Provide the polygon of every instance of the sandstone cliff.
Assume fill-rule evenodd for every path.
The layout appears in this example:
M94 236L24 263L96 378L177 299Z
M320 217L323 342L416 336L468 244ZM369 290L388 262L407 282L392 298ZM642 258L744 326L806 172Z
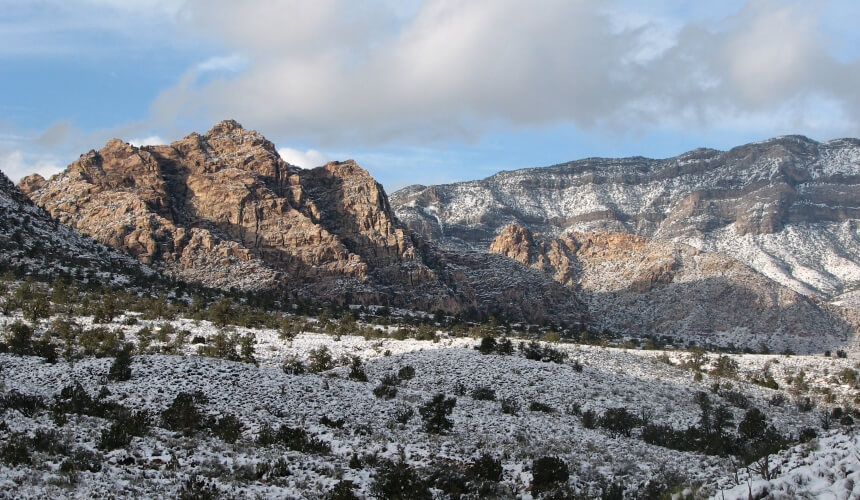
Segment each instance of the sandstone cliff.
M498 253L545 272L559 282L579 291L597 327L637 335L664 335L689 340L756 348L763 343L775 348L824 350L849 341L853 328L821 303L774 282L735 259L722 254L703 252L684 244L657 241L629 234L600 232L569 232L557 238L543 238L520 226L511 225L503 229L490 245L490 252Z
M481 254L452 255L428 245L404 229L394 215L383 188L353 161L335 162L307 171L283 162L272 143L255 131L246 130L233 120L220 122L205 134L193 133L171 145L135 147L115 138L99 150L86 153L64 171L48 180L32 175L18 184L35 202L64 223L175 277L209 286L247 290L278 289L290 295L322 302L378 303L460 313L500 314L514 318L579 322L585 310L574 294L535 271ZM532 288L526 292L514 290L520 283L506 281L518 276ZM476 278L476 274L499 275L499 280Z

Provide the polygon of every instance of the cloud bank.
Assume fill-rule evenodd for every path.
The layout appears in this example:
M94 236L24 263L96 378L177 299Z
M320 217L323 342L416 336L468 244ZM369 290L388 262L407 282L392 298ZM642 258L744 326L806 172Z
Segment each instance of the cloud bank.
M196 36L210 37L223 45L244 68L234 74L203 78L193 68L174 86L161 93L152 106L153 119L162 124L193 115L209 122L230 116L275 136L307 138L320 144L357 143L369 145L405 140L413 142L477 138L497 127L535 127L571 124L583 130L599 128L636 133L658 128L762 127L831 135L860 135L860 62L855 55L840 57L832 53L815 5L773 0L751 1L728 17L684 20L650 17L633 2L595 2L584 0L428 0L407 5L379 1L361 9L344 0L233 2L188 1L177 12L177 22Z

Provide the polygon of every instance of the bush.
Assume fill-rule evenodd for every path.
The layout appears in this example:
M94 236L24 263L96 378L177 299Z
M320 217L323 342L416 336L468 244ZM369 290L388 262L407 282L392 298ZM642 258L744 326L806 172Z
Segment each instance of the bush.
M20 321L17 321L8 326L7 344L10 353L18 355L34 355L32 336L34 332L30 326Z
M517 415L520 409L520 405L516 399L511 397L501 399L501 411L506 414L513 415Z
M540 342L534 341L527 343L519 343L519 349L523 354L526 359L547 362L562 363L567 357L567 353L551 347L547 345L541 346Z
M219 491L215 485L204 478L195 475L188 478L183 484L178 493L177 500L217 500L220 496Z
M624 407L608 408L600 418L599 425L608 430L613 437L623 436L630 437L633 429L638 423L638 418Z
M715 376L719 377L732 378L736 377L738 372L739 366L737 361L728 356L720 355L717 359L711 373Z
M485 387L479 387L473 390L471 394L471 397L476 400L489 401L495 400L495 391L489 387L483 386Z
M231 414L227 414L214 421L210 427L211 433L226 443L235 443L241 435L242 423L238 418Z
M112 423L110 427L102 432L100 439L98 443L98 448L107 451L127 447L134 436L144 436L148 430L148 415L144 412L135 412L120 416Z
M398 374L398 378L401 380L410 380L414 377L415 373L414 367L408 365L399 369Z
M469 465L468 470L468 475L477 480L498 482L502 480L503 476L503 469L500 460L489 454L485 453Z
M350 371L348 375L350 379L362 382L367 382L368 378L365 370L362 364L361 359L357 357L353 357L351 363L351 367Z
M419 412L424 422L425 431L430 433L439 434L453 427L453 422L446 417L451 414L456 403L456 398L446 398L444 394L438 393L429 401L420 407Z
M588 429L592 429L596 428L597 424L597 415L595 411L590 409L582 413L581 417L583 426Z
M39 396L23 394L13 389L0 398L0 415L4 411L8 409L16 410L23 415L28 417L32 417L39 411L45 409L47 405L43 399Z
M330 418L328 415L324 415L320 420L321 424L331 428L341 429L345 424L345 418L335 419Z
M162 412L161 417L162 424L165 428L176 431L180 431L186 434L190 434L202 428L204 424L204 417L198 409L197 404L206 402L205 397L200 393L193 394L184 392L180 392L174 399L169 407Z
M306 370L305 365L297 356L288 356L283 360L281 367L284 373L290 375L299 375L305 373Z
M78 448L71 456L62 462L59 469L60 473L68 475L73 475L81 471L86 471L94 473L101 471L102 467L103 457L98 453L82 448Z
M549 405L541 402L536 401L532 401L529 406L529 410L532 411L547 413L554 413L555 409Z
M384 399L389 400L395 398L397 393L397 388L394 386L381 383L373 390L374 396L380 399Z
M484 336L481 340L480 344L475 347L480 353L486 355L494 353L496 349L497 344L496 339L492 336Z
M319 373L333 368L334 366L333 358L327 346L321 346L311 350L309 354L310 363L307 370L311 373Z
M330 452L330 445L317 437L311 436L302 428L294 428L282 424L275 435L275 440L289 449L305 453L309 453L324 454Z
M401 424L406 424L414 415L414 411L412 407L407 405L396 408L394 414L394 421Z
M31 456L29 440L26 435L14 433L10 436L0 448L0 461L9 465L26 465L31 463Z
M543 457L534 461L532 465L532 472L533 476L532 485L532 493L539 493L553 489L558 483L567 482L569 478L568 466L562 459L555 457Z
M378 469L374 481L371 486L371 493L379 498L407 500L431 500L432 496L428 485L408 464L401 462L396 463L384 462Z
M118 353L108 372L108 379L114 381L125 381L130 380L132 374L131 365L132 359L131 354L134 347L131 343L126 343Z
M352 490L355 488L354 482L347 480L340 480L326 495L324 500L357 500L359 499Z
M283 458L279 458L271 462L262 462L257 464L255 471L256 480L262 480L270 483L273 479L285 477L290 475L289 463Z

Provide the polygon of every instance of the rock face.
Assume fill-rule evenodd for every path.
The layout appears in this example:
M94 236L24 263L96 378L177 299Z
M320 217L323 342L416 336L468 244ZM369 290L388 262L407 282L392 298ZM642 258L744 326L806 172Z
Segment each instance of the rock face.
M470 256L451 255L426 244L399 224L380 185L351 159L304 171L285 163L278 155L272 142L228 119L202 135L194 133L167 146L134 147L115 138L98 151L90 151L49 181L33 176L21 180L20 188L55 218L96 239L180 279L217 287L247 290L280 289L293 296L338 303L377 303L453 312L493 313L535 320L556 314L559 321L580 322L585 311L575 294L534 271L478 253ZM474 277L481 270L505 277L520 276L535 289L519 293ZM524 300L533 299L538 291L544 294L534 308L525 307Z
M34 204L0 171L0 272L15 270L22 274L50 279L73 276L80 279L93 279L103 283L109 282L128 284L150 280L155 273L128 256L84 236L53 218L42 209Z
M554 238L567 232L610 232L634 234L658 241L683 243L703 251L724 253L797 292L829 301L860 287L860 140L843 139L820 143L797 135L741 146L726 152L702 149L664 160L640 158L608 159L591 158L549 167L502 172L483 180L436 186L412 186L391 194L392 205L401 220L429 240L450 248L486 249L503 228L513 223Z
M809 350L824 350L844 343L851 338L852 326L825 306L769 279L735 259L722 254L702 252L685 244L658 241L623 233L593 232L584 233L568 232L557 238L543 238L520 226L511 225L503 229L490 245L490 252L501 254L553 276L556 281L578 290L598 328L638 335L656 334L697 341L757 348L761 342L778 349Z

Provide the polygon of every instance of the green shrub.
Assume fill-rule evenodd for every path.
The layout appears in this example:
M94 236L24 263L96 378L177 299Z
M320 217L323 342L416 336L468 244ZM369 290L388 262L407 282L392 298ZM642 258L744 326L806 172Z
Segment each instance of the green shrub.
M428 485L408 464L401 462L396 463L390 462L384 462L377 470L375 479L371 486L371 493L379 498L395 500L431 500L432 496Z
M499 482L503 479L503 469L500 460L489 454L485 453L469 465L468 470L468 475L476 480Z
M133 344L126 343L123 347L117 354L115 359L110 368L108 374L108 379L114 381L125 381L130 380L132 373L131 366L132 358L131 354L134 348Z
M214 421L210 427L211 433L226 443L235 443L241 435L242 425L241 421L233 415L227 414Z
M399 369L398 374L398 378L401 380L410 380L414 377L415 373L415 368L409 365L406 365Z
M180 431L186 434L190 434L197 430L201 429L205 423L203 414L197 409L197 404L204 403L206 400L202 393L191 394L191 393L182 392L176 395L170 406L161 413L161 421L163 426L168 429L175 431Z
M568 464L558 457L543 457L533 461L532 468L533 479L532 480L532 493L539 493L553 489L560 483L567 482L569 478Z
M189 477L182 485L177 496L178 500L217 500L220 496L220 492L214 484L202 477L194 475Z
M479 387L474 389L471 394L471 397L476 400L491 401L495 400L495 391L489 387L483 386L485 387Z
M307 370L311 373L318 373L332 369L334 366L333 358L327 346L320 346L320 347L313 349L309 352L309 356L310 362Z
M456 403L456 398L446 398L444 394L438 392L434 397L419 408L419 412L424 422L424 427L425 431L435 434L439 434L453 427L453 422L446 417L451 414Z

